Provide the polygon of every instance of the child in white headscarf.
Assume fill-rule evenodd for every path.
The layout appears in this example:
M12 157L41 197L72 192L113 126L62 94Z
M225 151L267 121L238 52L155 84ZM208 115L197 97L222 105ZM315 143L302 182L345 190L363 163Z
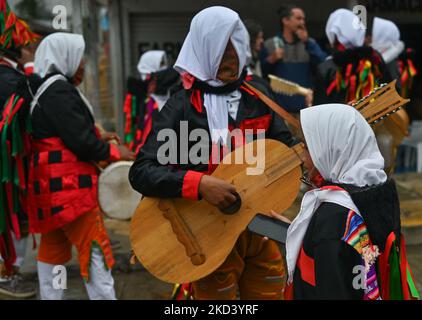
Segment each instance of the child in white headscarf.
M399 57L399 56L403 51L405 47L404 43L400 39L400 32L396 24L392 21L376 17L374 19L372 31L372 47L380 53L381 53L384 60L386 64L388 64Z
M261 82L257 82L247 77L246 64L250 54L248 33L238 14L230 9L222 7L210 7L200 12L193 18L190 29L175 65L176 70L182 74L184 89L172 96L153 122L153 129L130 171L130 178L133 188L147 196L160 197L181 197L194 200L202 199L223 210L236 200L234 186L210 175L216 167L213 151L225 149L230 142L230 130L237 128L243 135L246 129L265 131L267 137L281 141L290 146L295 142L283 121L242 84L245 80L271 96L269 88ZM236 299L239 291L241 299L281 299L284 271L282 258L276 244L272 240L263 244L262 237L245 232L239 238L230 255L220 268L205 278L192 283L192 293L195 299ZM159 164L159 151L164 142L158 140L158 133L163 129L172 129L178 134L176 146L182 144L189 138L179 134L179 129L183 123L187 121L189 133L199 129L208 131L209 140L205 142L208 153L203 161L195 162L190 160L184 165L181 158L193 153L193 144L186 141L187 148L181 150L176 163L166 166Z
M378 148L374 133L360 113L350 106L338 104L331 104L312 107L301 111L301 123L307 147L315 169L309 168L309 172L319 172L325 181L323 187L307 192L302 201L300 212L288 230L286 245L286 257L288 269L288 297L295 299L356 299L375 300L410 296L409 287L404 285L401 293L390 289L390 283L402 283L392 272L401 269L388 258L403 249L404 240L400 232L400 212L397 193L394 182L388 179L383 169L384 160ZM405 252L401 252L401 260L404 266L405 277L402 281L408 280Z
M386 65L386 69L391 77L391 80L397 80L396 85L398 92L402 92L402 83L401 70L399 57L403 52L405 48L405 44L400 39L400 31L395 23L389 20L375 17L373 21L371 41L371 46L381 54ZM398 113L393 115L385 120L382 125L377 127L375 130L380 150L386 162L385 166L387 174L393 173L395 167L395 163L397 155L397 150L407 133L407 127L409 124L409 118L405 109L401 109ZM402 123L402 126L397 125Z
M141 80L137 77L129 77L128 82L128 92L126 97L124 106L125 120L125 142L131 150L138 152L145 142L152 128L152 122L156 113L160 112L170 96L171 90L177 86L180 78L178 73L169 64L166 52L161 50L152 50L144 53L139 60L137 67Z
M356 101L370 93L379 84L390 81L391 77L386 69L381 55L370 47L364 45L365 39L365 27L359 22L359 18L351 11L346 9L338 9L331 14L326 25L326 34L334 53L318 66L317 79L317 87L315 91L315 104L330 103L348 103L352 101Z
M88 101L76 87L82 82L84 73L84 56L85 42L81 35L61 33L55 33L45 38L38 47L35 56L35 72L41 79L31 79L33 100L31 104L32 142L31 167L29 177L29 223L31 233L41 233L41 240L38 253L38 272L41 299L63 299L64 287L54 287L55 266L64 264L72 259L72 246L77 248L81 275L84 280L90 299L115 299L114 282L110 271L114 263L109 239L104 226L98 203L97 188L98 175L94 162L128 160L134 156L124 147L108 143L114 135L101 136L95 126L93 110Z

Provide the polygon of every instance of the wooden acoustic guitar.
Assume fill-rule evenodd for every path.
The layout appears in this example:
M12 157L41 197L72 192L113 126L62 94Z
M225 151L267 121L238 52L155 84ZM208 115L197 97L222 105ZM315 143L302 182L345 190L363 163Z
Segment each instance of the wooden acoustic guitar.
M239 198L236 208L232 208L224 213L204 200L194 201L183 199L170 199L146 198L141 202L132 219L130 230L130 240L134 253L147 270L161 280L171 283L182 283L191 282L205 277L218 268L225 260L232 250L238 238L258 212L269 215L271 209L281 213L289 208L299 193L304 145L300 144L290 148L276 140L264 140L265 152L257 152L257 156L262 158L258 162L266 165L262 167L263 173L259 175L247 175L248 164L228 164L223 160L212 175L233 184L238 192ZM377 90L353 106L362 113L369 123L374 123L403 106L407 101L398 96L393 83ZM255 141L250 144L239 148L227 156L232 158L250 148L257 150L260 142ZM261 99L277 112L283 109L265 96ZM262 94L257 89L247 85L258 94Z

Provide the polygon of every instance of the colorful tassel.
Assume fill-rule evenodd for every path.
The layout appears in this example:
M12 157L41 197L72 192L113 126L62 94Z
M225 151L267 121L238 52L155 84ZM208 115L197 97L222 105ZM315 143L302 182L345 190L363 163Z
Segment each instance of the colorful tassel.
M0 46L6 49L14 49L25 46L38 40L40 37L39 35L31 31L31 30L26 22L20 19L11 11L9 6L6 0L0 0Z

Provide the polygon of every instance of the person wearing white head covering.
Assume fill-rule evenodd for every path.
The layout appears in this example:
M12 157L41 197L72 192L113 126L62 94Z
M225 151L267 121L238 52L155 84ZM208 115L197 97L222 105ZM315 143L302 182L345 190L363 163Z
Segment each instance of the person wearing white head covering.
M148 51L142 55L139 61L137 68L140 74L143 81L145 81L150 74L166 69L168 66L167 57L165 51L161 50L152 50Z
M364 25L360 23L359 18L351 11L347 9L338 9L331 14L326 25L326 34L334 53L318 66L317 79L314 104L333 103L347 103L358 100L367 95L379 85L383 83L391 80L391 76L386 68L383 60L379 53L365 45L365 38L366 30Z
M77 71L83 58L85 49L85 42L82 35L74 34L54 33L43 40L42 43L36 51L35 60L34 72L43 78L50 73L57 72L69 78L73 77Z
M216 154L226 147L230 147L229 129L237 129L237 133L246 134L246 129L265 132L266 137L278 140L290 146L295 142L282 119L274 114L270 109L242 84L246 81L271 96L270 90L265 82L254 80L246 76L246 64L250 51L248 34L238 14L230 9L222 7L210 7L200 12L193 18L190 29L175 65L176 70L181 73L184 87L170 98L162 110L153 121L153 128L146 142L139 152L136 160L130 171L129 177L133 188L146 196L162 198L182 198L196 200L201 198L220 209L226 208L236 200L236 191L233 185L210 175L216 167L215 159L220 159ZM196 299L236 299L239 290L241 299L280 299L283 286L283 261L277 246L272 240L262 245L262 237L256 236L245 231L240 237L232 252L220 268L205 278L193 283L193 294ZM172 141L173 146L179 146L175 161L167 162L162 152L167 144L159 135L164 130L170 129L177 133L177 140ZM192 137L201 132L205 132L208 138L198 142ZM202 146L200 159L191 156L199 154L194 143ZM256 139L256 135L248 135L248 139Z
M377 267L382 268L381 264L376 267L379 256L384 250L391 234L400 234L400 215L397 192L393 180L388 180L384 168L384 160L380 152L372 129L360 113L351 106L340 104L328 104L309 108L301 111L301 122L305 140L314 168L308 168L309 172L319 173L325 181L322 187L311 190L304 195L299 213L288 229L286 244L286 259L288 270L288 282L287 297L291 299L355 299L376 300L381 299L381 292L377 280ZM272 213L275 217L282 219L279 215Z
M225 50L229 41L233 46L236 52L238 60L237 80L241 77L247 63L251 58L249 35L243 23L237 13L231 10L220 7L212 7L198 13L192 20L190 31L185 40L175 65L175 69L182 74L187 73L204 82L213 87L222 87L225 83L218 78L218 73ZM207 111L208 117L208 123L211 133L212 142L226 144L228 135L228 120L229 112L232 118L236 118L238 108L241 95L239 89L234 91L221 94L204 93L204 105Z
M169 98L172 88L175 88L180 79L178 72L172 67L169 67L168 59L165 51L159 50L152 50L144 53L141 57L137 66L141 81L136 77L129 77L128 82L128 92L125 100L124 111L126 115L125 132L125 142L131 150L137 152L144 144L150 132L152 126L152 122L156 112L160 112L163 107Z
M45 38L39 46L35 54L35 71L39 76L30 78L30 93L33 97L31 104L32 140L31 168L29 176L29 224L31 233L41 233L41 239L38 255L38 271L41 299L62 299L64 291L62 286L55 287L56 265L63 265L71 259L73 246L77 248L81 274L84 279L90 299L115 299L114 282L110 271L114 262L109 239L105 230L97 198L97 169L93 162L106 161L115 161L132 158L132 154L124 147L111 144L107 141L116 135L110 134L101 136L95 126L92 108L87 100L75 86L79 85L83 79L84 64L83 59L85 44L82 36L74 34L56 33Z
M366 30L364 28L360 28L356 25L356 21L358 18L353 12L347 9L339 9L330 14L326 27L326 34L329 41L332 46L333 46L338 42L343 45L347 49L352 49L350 48L361 47L364 43Z
M286 257L288 269L288 284L294 283L294 299L360 299L373 294L372 298L379 299L379 292L365 292L361 287L353 288L354 278L353 268L364 263L363 249L372 248L367 229L360 212L348 192L338 187L323 187L307 192L304 196L299 214L288 229L286 245ZM386 182L387 178L383 169L384 161L378 149L373 131L360 114L350 106L337 104L312 107L301 112L301 122L307 147L315 167L330 186L345 184L361 187L371 187L380 185ZM357 239L349 234L350 229L360 229ZM369 267L375 268L373 262Z
M374 19L372 31L372 47L376 50L381 53L384 60L386 64L388 64L399 57L399 56L403 51L405 47L404 43L400 39L400 32L396 24L392 21L376 17Z
M397 79L397 87L400 93L402 84L401 83L401 75L399 63L399 57L405 48L405 44L400 39L400 31L395 23L389 20L375 17L373 23L371 41L371 46L382 55L382 57L390 74L392 79Z
M399 93L402 89L401 73L400 71L399 58L400 54L405 50L405 44L400 39L400 31L394 22L381 18L375 17L373 23L371 41L371 46L382 55L383 60L386 64L386 68L392 80L397 79L396 87ZM381 126L378 126L375 130L380 149L386 162L386 171L391 174L394 170L398 147L401 143L404 137L395 133L397 130L397 117L402 118L408 117L405 109L400 110L398 115L394 115L386 119Z

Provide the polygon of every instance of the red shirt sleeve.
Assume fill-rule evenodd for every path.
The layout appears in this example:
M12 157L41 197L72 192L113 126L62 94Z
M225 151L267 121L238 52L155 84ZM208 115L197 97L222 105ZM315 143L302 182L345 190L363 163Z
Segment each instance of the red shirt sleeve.
M201 179L204 174L204 173L199 172L190 170L185 174L183 182L182 191L182 197L188 199L194 200L198 200L199 196L199 186Z

